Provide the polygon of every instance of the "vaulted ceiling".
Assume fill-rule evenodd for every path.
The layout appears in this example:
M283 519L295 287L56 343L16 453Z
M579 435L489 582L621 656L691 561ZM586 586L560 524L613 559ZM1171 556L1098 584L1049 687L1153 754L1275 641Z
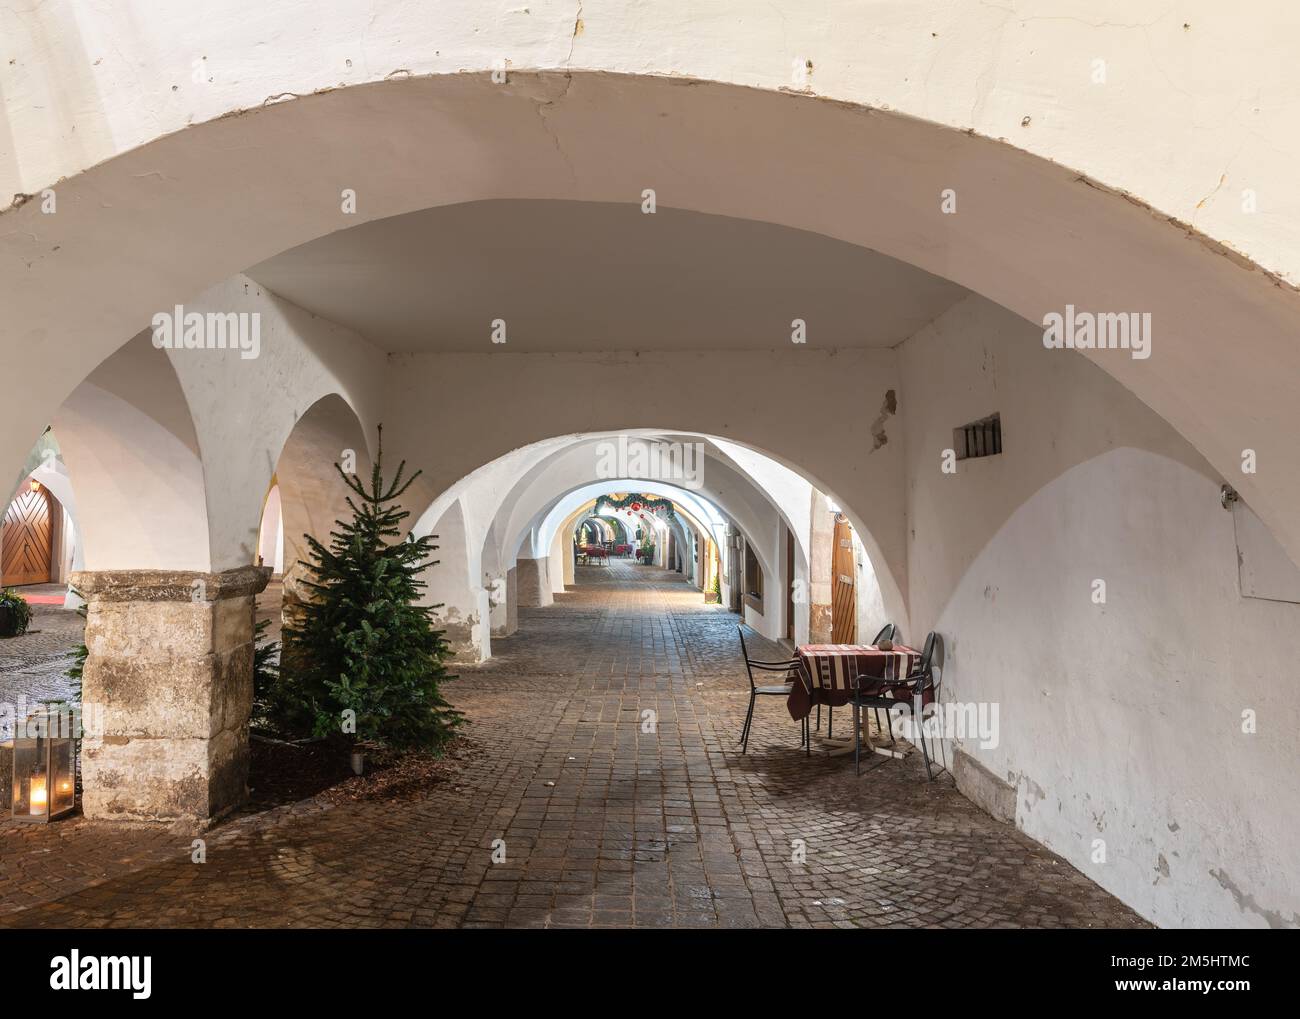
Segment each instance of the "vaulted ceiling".
M793 319L805 319L809 347L894 346L967 294L963 288L869 249L788 227L660 207L654 214L644 214L638 201L625 204L539 200L494 200L434 208L341 230L283 253L248 270L253 279L285 299L354 329L387 351L490 351L492 320L506 321L507 351L750 349L789 348Z

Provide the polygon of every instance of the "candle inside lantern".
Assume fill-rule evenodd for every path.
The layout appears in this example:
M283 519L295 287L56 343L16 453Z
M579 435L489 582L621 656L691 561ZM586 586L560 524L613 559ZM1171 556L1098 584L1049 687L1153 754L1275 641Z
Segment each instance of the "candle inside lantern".
M41 772L31 775L29 799L29 807L31 815L44 815L48 808L48 797L46 776Z

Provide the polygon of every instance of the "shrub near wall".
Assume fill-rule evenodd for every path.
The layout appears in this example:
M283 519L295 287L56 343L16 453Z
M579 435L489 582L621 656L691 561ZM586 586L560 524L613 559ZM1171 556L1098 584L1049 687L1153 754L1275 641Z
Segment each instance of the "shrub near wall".
M29 626L32 613L31 607L27 601L13 589L7 589L0 593L0 639L23 635Z

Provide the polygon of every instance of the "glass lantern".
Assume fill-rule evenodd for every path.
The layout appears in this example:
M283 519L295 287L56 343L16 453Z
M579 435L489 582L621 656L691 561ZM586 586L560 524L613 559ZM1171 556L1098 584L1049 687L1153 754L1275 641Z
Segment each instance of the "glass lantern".
M13 740L13 756L12 815L15 820L33 823L44 823L62 818L72 813L75 805L75 739L70 735L64 735L57 716L34 716L26 722L26 737L20 734Z

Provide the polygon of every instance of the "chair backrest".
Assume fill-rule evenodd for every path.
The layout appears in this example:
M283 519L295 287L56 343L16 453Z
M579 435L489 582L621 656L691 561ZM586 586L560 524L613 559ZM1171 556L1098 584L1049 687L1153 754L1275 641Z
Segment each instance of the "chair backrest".
M892 623L887 623L877 634L871 643L876 646L882 640L888 639L892 641L896 639L896 626Z
M757 686L753 673L755 668L763 671L789 673L797 671L799 667L799 661L797 657L778 662L770 662L755 660L749 657L742 627L737 626L742 650L742 655L745 661L748 678L752 689Z
M745 662L748 678L752 689L756 686L752 671L751 665L743 632L743 628L738 626L738 630L742 651L742 656Z
M939 638L935 631L931 631L927 635L919 662L911 674L915 677L923 678L922 689L929 688L936 688L934 681L933 671L936 648Z

